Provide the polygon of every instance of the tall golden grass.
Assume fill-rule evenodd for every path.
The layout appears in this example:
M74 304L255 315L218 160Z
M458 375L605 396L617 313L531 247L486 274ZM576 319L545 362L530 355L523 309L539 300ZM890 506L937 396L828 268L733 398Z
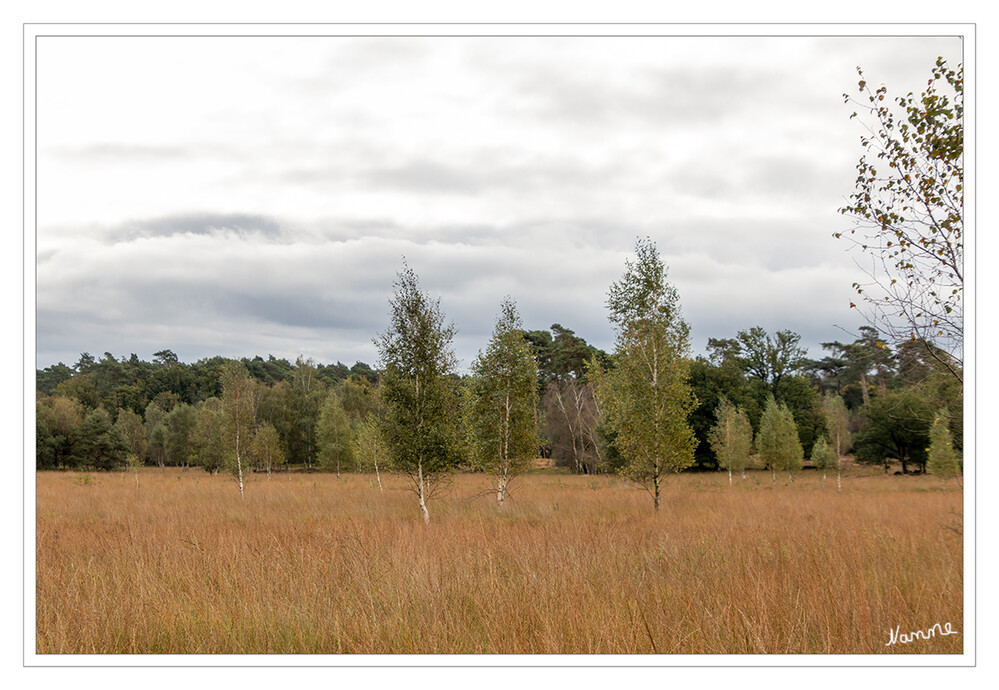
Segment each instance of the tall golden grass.
M148 469L140 473L138 490L132 475L37 473L37 653L300 653L717 654L962 653L963 634L889 645L889 628L907 632L946 622L963 631L961 489L928 477L850 477L841 491L809 472L789 486L760 473L729 487L727 475L683 475L669 480L658 515L646 491L615 478L536 474L518 478L503 513L483 491L490 485L483 475L459 475L449 493L431 504L432 524L425 526L402 477L383 477L385 492L367 475L279 474L253 479L242 502L232 480L198 471Z

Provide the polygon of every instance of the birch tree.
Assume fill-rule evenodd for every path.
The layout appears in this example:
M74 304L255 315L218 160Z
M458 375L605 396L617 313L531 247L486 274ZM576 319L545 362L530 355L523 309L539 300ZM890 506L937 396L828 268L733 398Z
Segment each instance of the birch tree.
M929 473L945 479L953 478L959 474L959 466L958 457L955 451L949 427L949 420L950 414L946 408L938 412L934 419L929 432L930 442L926 467Z
M548 384L542 397L547 432L552 445L552 457L564 464L568 464L575 473L593 473L603 461L600 442L597 429L600 413L599 406L592 383L574 379L565 379Z
M778 405L772 396L768 396L756 438L756 447L759 454L772 474L772 482L776 484L776 475L778 471L787 471L789 480L793 482L793 473L801 469L804 455L793 416L785 404Z
M335 468L338 480L341 474L341 465L354 466L354 457L352 441L353 437L350 422L342 404L339 396L335 390L331 390L321 409L316 427L315 435L319 450L317 458L320 467Z
M607 304L616 334L616 346L610 370L595 369L592 374L608 430L615 435L614 443L624 461L620 471L622 475L644 486L652 496L655 510L660 510L662 485L670 472L679 472L693 463L696 439L687 418L697 403L689 382L689 327L681 318L678 294L674 286L667 282L667 270L651 240L647 239L636 244L637 262L627 261L624 277L611 286Z
M859 107L850 117L859 115L867 131L860 139L864 153L858 161L854 194L840 212L856 221L848 232L837 232L833 236L846 239L871 262L863 264L872 280L852 285L865 305L867 321L891 342L916 341L959 381L963 381L963 250L964 186L963 163L964 123L963 64L952 69L939 57L931 71L926 90L919 96L889 97L885 85L872 89L859 67L858 99L844 93L844 100ZM947 355L940 358L934 344L942 345Z
M380 475L380 461L383 467L385 460L388 456L388 451L381 435L381 431L378 419L372 413L368 413L357 425L352 443L355 458L362 468L370 466L374 469L379 490L383 491Z
M837 395L824 398L822 404L822 409L830 439L830 445L834 453L835 466L837 471L837 489L842 490L842 459L844 454L849 451L851 442L849 427L849 413L842 398Z
M390 324L388 330L375 340L383 370L381 391L386 413L383 425L383 436L391 455L393 466L410 477L425 524L429 524L430 516L427 504L462 459L461 418L462 407L458 381L455 373L457 362L453 349L454 325L446 324L439 299L433 300L419 289L418 277L405 263L395 285L395 292L390 300Z
M833 446L827 442L826 438L822 435L815 443L812 450L810 459L815 467L823 470L823 482L826 482L828 470L839 465L835 450Z
M752 450L753 433L747 414L723 396L716 411L716 423L709 433L709 442L718 460L719 467L728 471L730 485L731 487L733 471L739 471L745 481L745 472Z
M222 368L221 377L223 391L222 404L222 411L227 449L225 467L237 481L241 499L244 499L244 487L249 467L249 449L253 436L256 410L256 387L243 364L237 362L229 362Z
M141 417L133 411L119 408L116 424L129 445L129 451L127 457L127 467L134 469L136 488L139 488L138 469L142 464L146 452L147 444L144 427Z
M196 407L196 419L192 437L193 462L202 466L209 473L216 474L225 464L228 448L225 429L225 423L221 400L213 397L199 403Z
M266 471L268 479L270 479L273 468L285 462L283 450L282 452L278 433L273 425L267 422L263 422L257 427L250 445L250 452L259 469Z
M486 350L480 353L472 368L472 423L477 465L495 477L498 508L502 509L509 483L513 478L527 470L536 456L539 442L536 415L538 396L538 370L528 342L524 339L522 324L513 301L507 297L502 303L500 316Z

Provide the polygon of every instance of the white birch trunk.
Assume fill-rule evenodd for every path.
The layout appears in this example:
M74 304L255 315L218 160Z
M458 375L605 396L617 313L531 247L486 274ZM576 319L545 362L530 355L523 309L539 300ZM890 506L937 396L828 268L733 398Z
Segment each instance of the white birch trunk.
M730 486L732 486L733 482L733 474L731 469L729 469L728 473Z
M497 506L498 510L502 510L504 505L505 496L508 482L508 477L505 473L499 475L497 486L497 498L498 502Z
M418 464L418 491L419 503L425 524L429 525L430 521L429 513L426 504L426 487L423 476L422 463Z
M236 435L236 448L237 470L238 481L241 500L244 500L244 487L240 448L240 436L238 427L237 426Z

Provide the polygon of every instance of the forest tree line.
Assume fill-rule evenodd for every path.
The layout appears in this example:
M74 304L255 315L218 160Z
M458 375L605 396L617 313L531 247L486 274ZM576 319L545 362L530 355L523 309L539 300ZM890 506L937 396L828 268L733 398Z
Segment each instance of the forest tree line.
M293 363L271 356L237 360L215 357L186 365L171 350L162 350L149 362L106 354L98 360L85 352L72 367L62 363L37 371L37 469L119 469L131 461L153 466L199 466L215 472L223 465L225 450L212 440L221 434L223 374L228 367L247 380L255 444L248 456L252 469L261 471L297 468L342 471L372 470L374 460L362 450L364 441L371 445L376 422L385 415L380 372L364 363L323 365L301 357ZM959 454L962 440L962 387L939 361L947 353L929 352L924 342L905 342L893 350L868 327L852 342L824 342L825 357L808 359L797 334L784 330L771 334L756 326L722 339L709 338L705 354L687 360L689 384L696 402L688 415L695 442L691 470L713 470L723 467L711 439L723 402L743 412L755 438L770 400L790 412L804 460L811 458L817 442L831 440L824 406L830 398L839 397L848 415L847 424L856 461L887 466L890 460L901 461L904 472L925 470L931 430L940 410L948 411L947 426ZM602 418L594 386L591 362L611 368L613 358L559 323L547 329L518 331L536 366L538 439L531 455L549 458L553 464L579 474L618 471L623 461ZM474 375L452 376L458 387L472 390ZM768 464L752 451L748 465L764 469ZM470 453L459 465L469 469L475 465ZM466 444L471 448L473 430L465 427Z

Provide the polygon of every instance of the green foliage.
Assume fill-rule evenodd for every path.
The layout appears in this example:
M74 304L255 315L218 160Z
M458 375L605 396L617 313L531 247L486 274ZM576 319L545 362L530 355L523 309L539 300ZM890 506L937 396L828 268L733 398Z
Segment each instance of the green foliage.
M315 438L315 432L321 407L326 398L326 387L319 378L317 369L313 360L299 357L296 361L289 401L291 408L289 435L286 442L290 461L311 467L318 451L318 445Z
M284 463L284 456L280 444L279 436L274 426L264 421L256 428L249 450L249 454L258 469L266 471L269 475L274 468Z
M655 507L659 508L660 486L668 472L678 472L692 464L695 437L687 419L697 403L689 384L689 328L681 317L677 290L666 281L666 268L650 239L636 244L637 263L627 262L624 278L610 287L608 302L611 321L617 332L616 348L612 359L614 367L608 371L598 367L592 374L608 430L614 435L614 444L625 461L620 474L644 485L651 483Z
M240 362L229 362L223 368L221 374L223 393L221 410L226 452L223 458L223 468L237 480L241 498L244 494L245 481L250 468L249 448L252 441L255 422L257 402L257 389L245 368Z
M228 449L225 436L225 424L222 409L222 402L217 398L210 398L196 405L196 420L192 435L192 464L201 465L207 471L213 474L221 469L224 463Z
M69 380L73 376L74 371L60 361L59 363L36 372L36 391L46 396L52 394L54 390L59 384Z
M379 421L374 415L370 413L357 423L353 444L354 455L360 468L365 471L369 468L374 468L377 473L382 469L389 469L389 455L388 450L381 435L381 425Z
M742 472L747 468L752 451L753 433L748 417L745 412L737 407L726 398L722 397L716 411L716 422L709 435L709 442L717 458L719 467L730 472Z
M778 331L773 338L760 327L754 327L747 331L739 331L737 335L738 353L736 360L749 375L756 378L769 387L771 393L777 395L781 381L803 365L806 351L799 346L800 335L788 330Z
M744 377L741 367L733 357L721 355L716 348L708 360L700 356L691 363L689 381L698 404L689 417L690 423L698 442L695 451L695 467L715 470L718 466L716 454L711 447L709 435L716 422L716 411L722 399L728 399L745 413L751 424L758 423L762 408L761 400L756 387ZM709 339L709 350L721 341Z
M171 465L184 466L190 464L191 448L191 436L194 428L196 417L194 407L185 403L179 403L167 414L164 421L167 431L167 456Z
M929 432L930 440L926 469L930 473L945 479L952 478L960 473L959 460L954 448L948 422L950 414L947 408L939 411L935 417Z
M471 422L475 447L475 462L477 466L499 478L501 498L507 480L528 469L536 455L539 442L537 427L538 370L528 342L524 339L521 321L513 301L507 297L501 305L501 313L485 352L480 352L472 367L472 384Z
M864 152L858 163L854 194L840 212L855 219L855 226L847 233L833 234L850 240L857 249L872 256L871 284L853 284L869 309L870 324L894 341L946 342L948 351L959 353L963 342L963 138L963 64L952 70L941 57L932 70L927 89L918 98L911 93L891 100L884 85L872 91L859 68L859 92L867 96L866 102L857 101L844 93L844 100L859 105L871 121L861 141ZM961 356L949 371L960 380Z
M775 478L777 471L787 471L789 475L801 469L804 455L793 416L785 404L778 404L772 396L767 399L756 437L756 448L766 467L770 469Z
M406 265L398 275L395 292L390 301L390 324L388 330L375 340L383 367L381 392L386 412L382 430L395 468L409 475L420 498L425 520L429 518L425 504L433 485L450 474L465 457L461 442L462 422L462 404L459 389L460 383L455 374L456 360L452 347L455 328L445 323L439 302L419 290L417 275Z
M50 469L75 467L80 461L73 443L78 436L78 427L82 424L84 416L83 407L77 401L61 396L53 396L39 399L36 405L36 468L41 469Z
M317 460L319 466L329 469L335 469L339 476L342 467L353 468L355 461L353 446L353 435L349 418L341 402L338 394L334 391L329 393L326 400L321 409L316 429L316 437L319 449Z
M141 417L133 411L119 408L116 424L129 445L129 454L134 457L136 463L141 464L146 455L147 443L144 426Z
M851 445L851 438L849 428L850 417L843 398L839 396L833 395L822 399L822 411L830 441L830 445L837 458L849 452Z
M838 467L838 461L836 457L836 452L833 446L828 443L825 437L820 437L815 443L812 449L811 458L811 462L816 468L824 470L835 469Z
M109 470L124 466L130 446L119 428L113 425L107 412L100 407L87 415L78 429L75 440L76 452L82 464L98 470Z
M907 472L910 464L925 466L927 458L926 450L929 444L929 428L933 418L932 407L920 393L911 388L897 391L890 391L884 396L873 399L862 415L863 427L854 437L853 445L856 459L860 462L878 464L883 464L887 473L890 460L895 459L902 463L903 472Z

